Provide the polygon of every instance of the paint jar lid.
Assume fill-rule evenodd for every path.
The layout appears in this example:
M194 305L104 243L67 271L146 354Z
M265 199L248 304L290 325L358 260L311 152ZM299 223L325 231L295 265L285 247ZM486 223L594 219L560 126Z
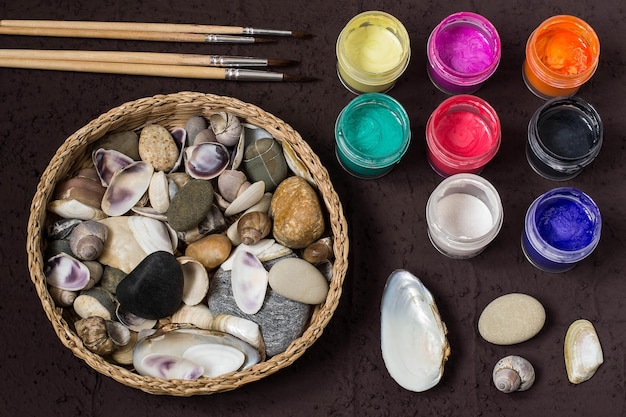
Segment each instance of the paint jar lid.
M409 117L402 105L391 96L380 93L367 93L356 97L340 112L335 125L336 142L340 152L353 163L362 167L375 169L387 167L397 163L407 151L411 140Z

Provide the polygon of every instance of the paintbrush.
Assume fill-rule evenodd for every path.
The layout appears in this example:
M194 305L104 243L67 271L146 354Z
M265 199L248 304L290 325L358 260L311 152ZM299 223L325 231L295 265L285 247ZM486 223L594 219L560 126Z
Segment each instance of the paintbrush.
M314 78L284 73L251 69L174 65L126 63L118 63L94 61L79 61L52 59L13 58L0 58L0 67L83 72L153 76L240 81L284 81L299 82L314 81Z
M109 30L132 31L151 31L176 33L174 32L209 34L236 35L284 36L300 38L311 38L311 34L297 31L254 28L250 27L191 24L163 23L119 22L77 21L33 20L0 20L0 27L20 27L43 28L56 28L90 30Z
M274 42L273 40L265 38L259 38L248 36L244 36L221 34L210 34L179 32L139 31L99 29L85 29L63 28L41 27L4 26L0 25L0 35L44 36L109 39L132 40L174 42L222 43L257 43Z
M146 52L110 51L64 50L5 49L0 49L0 58L27 59L87 61L148 64L177 65L223 67L260 67L285 66L298 64L297 61L282 59L272 59L256 57L190 54Z

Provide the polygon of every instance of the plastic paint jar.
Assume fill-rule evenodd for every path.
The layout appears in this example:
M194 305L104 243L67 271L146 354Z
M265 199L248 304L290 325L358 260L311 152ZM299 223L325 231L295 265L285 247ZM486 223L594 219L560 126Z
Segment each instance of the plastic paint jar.
M486 101L476 96L468 95L456 95L444 100L433 112L426 123L426 139L428 151L428 160L432 168L443 177L459 173L479 173L483 168L495 155L500 147L501 139L501 128L500 121L496 112Z
M463 173L450 176L442 181L431 194L427 202L426 211L429 238L435 248L448 257L461 259L468 258L478 255L499 234L503 221L503 208L499 194L492 184L479 175Z
M447 94L470 94L479 89L487 79L493 75L499 64L501 56L501 47L499 34L494 26L483 16L469 12L459 12L446 17L431 33L427 43L427 56L429 64L427 68L428 75L435 86Z
M357 15L348 22L341 32L336 43L337 69L340 80L346 88L357 94L369 92L385 92L391 89L397 80L407 68L411 53L409 36L407 30L399 20L390 14L380 11L367 11Z
M535 112L529 123L528 130L528 140L526 148L527 160L534 171L545 178L552 180L568 180L579 174L583 168L591 163L599 153L603 142L603 125L600 117L595 108L581 98L575 97L568 97L550 99Z
M595 249L599 242L601 231L601 217L599 209L592 199L580 190L568 187L561 187L549 191L538 198L531 204L526 214L524 231L522 235L522 249L528 261L536 267L544 271L557 273L567 271L589 255Z
M523 67L523 78L529 90L539 97L546 99L574 95L582 85L590 79L597 69L600 51L600 43L597 35L591 26L579 18L568 15L558 15L547 19L543 22L531 33L526 46L526 57Z
M409 147L411 136L408 114L397 100L385 94L379 93L367 93L354 98L340 113L335 124L336 154L339 162L346 171L359 178L370 179L381 177L387 173L398 163Z

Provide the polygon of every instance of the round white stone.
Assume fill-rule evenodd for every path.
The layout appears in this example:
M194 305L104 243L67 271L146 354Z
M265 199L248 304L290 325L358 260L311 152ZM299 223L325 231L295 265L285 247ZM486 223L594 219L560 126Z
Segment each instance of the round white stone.
M510 345L523 342L535 336L542 328L546 319L545 309L540 302L531 296L519 293L511 293L497 298L487 305L481 314L478 323L478 329L481 336L488 342L499 345Z

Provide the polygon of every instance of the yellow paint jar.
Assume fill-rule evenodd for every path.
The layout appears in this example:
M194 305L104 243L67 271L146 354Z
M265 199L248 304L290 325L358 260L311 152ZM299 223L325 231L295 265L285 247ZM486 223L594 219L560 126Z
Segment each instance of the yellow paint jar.
M356 94L372 92L385 92L391 89L397 80L407 68L410 57L410 42L407 30L399 20L390 14L380 11L367 11L357 15L349 21L339 35L336 46L338 76L345 87Z
M568 15L557 15L549 18L540 24L530 36L526 46L526 57L523 68L523 78L529 90L539 97L546 99L562 96L570 96L575 94L583 84L589 80L595 72L598 66L600 50L600 43L597 35L591 26L579 18Z

